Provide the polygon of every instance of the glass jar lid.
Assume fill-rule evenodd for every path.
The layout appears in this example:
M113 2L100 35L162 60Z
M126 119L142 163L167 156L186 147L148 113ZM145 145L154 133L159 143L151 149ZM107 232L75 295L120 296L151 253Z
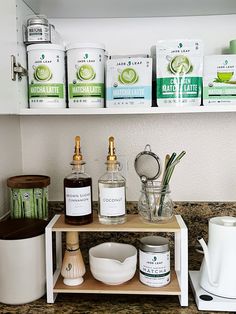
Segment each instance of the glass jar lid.
M169 240L163 237L159 236L147 236L140 239L140 248L142 251L149 252L159 253L168 251L169 249Z

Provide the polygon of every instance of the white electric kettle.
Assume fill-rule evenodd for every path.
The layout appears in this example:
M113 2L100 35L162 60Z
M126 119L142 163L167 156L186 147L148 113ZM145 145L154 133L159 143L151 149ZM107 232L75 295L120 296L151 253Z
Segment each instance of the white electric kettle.
M215 217L210 219L208 228L209 234L208 247L202 237L198 239L203 249L204 257L200 270L200 286L207 291L218 296L229 298L236 298L236 217L225 216L223 217Z

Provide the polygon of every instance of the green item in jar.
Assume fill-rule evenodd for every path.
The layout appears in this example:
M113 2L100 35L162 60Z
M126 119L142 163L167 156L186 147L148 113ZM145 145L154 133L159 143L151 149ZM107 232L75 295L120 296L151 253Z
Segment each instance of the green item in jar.
M40 219L44 218L43 215L43 192L41 188L35 188L34 191L34 208L35 218L39 218Z
M21 210L21 196L18 189L11 189L10 192L10 202L11 218L21 218L22 213Z
M47 188L43 188L43 218L48 218L48 188L46 187Z
M20 189L21 201L21 202L22 218L36 218L33 216L35 216L34 212L32 209L34 208L34 204L33 189Z

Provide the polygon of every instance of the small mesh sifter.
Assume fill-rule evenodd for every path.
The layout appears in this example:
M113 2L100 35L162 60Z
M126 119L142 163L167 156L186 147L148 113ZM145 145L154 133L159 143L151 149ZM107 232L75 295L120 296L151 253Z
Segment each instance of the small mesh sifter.
M145 184L148 181L152 181L156 179L160 176L161 172L161 168L160 161L159 157L154 153L151 150L151 145L147 144L144 149L145 150L141 152L136 156L135 160L134 165L136 172L140 178L141 182Z

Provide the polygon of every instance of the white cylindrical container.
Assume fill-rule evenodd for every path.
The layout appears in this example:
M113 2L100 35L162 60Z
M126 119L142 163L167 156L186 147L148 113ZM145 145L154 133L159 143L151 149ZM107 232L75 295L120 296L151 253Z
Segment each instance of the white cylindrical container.
M28 57L28 61L29 99L29 104L30 108L66 108L65 95L65 56L64 47L59 45L51 44L35 44L27 47Z
M35 219L11 219L11 220L0 222L0 303L11 304L22 304L34 301L42 297L46 291L46 275L45 252L45 237L44 230L48 222Z
M105 47L103 44L91 43L78 43L76 44L72 44L67 47L67 60L68 82L68 91L69 107L72 108L104 107L104 57Z
M166 238L158 236L148 236L140 239L139 260L139 277L141 282L146 285L153 287L161 287L166 285L170 283L170 257L169 242Z

